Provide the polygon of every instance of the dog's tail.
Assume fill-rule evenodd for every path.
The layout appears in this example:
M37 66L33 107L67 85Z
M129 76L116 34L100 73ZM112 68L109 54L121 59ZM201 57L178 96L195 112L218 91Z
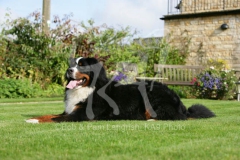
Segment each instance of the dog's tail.
M188 108L187 115L187 116L189 119L194 118L194 119L197 118L210 118L215 116L215 114L205 106L200 104L196 104L192 105L192 106Z

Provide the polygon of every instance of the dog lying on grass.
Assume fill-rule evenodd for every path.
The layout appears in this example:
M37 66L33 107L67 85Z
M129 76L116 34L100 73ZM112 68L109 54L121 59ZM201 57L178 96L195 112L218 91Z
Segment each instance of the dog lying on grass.
M144 81L123 85L108 79L104 67L94 58L83 58L81 57L76 59L71 59L71 64L66 73L66 77L68 82L65 91L65 109L63 113L58 115L48 115L32 118L25 121L31 123L56 122L71 122L97 120L147 120L151 119L160 120L185 120L195 118L208 118L213 117L216 115L202 104L195 104L187 109L182 102L176 93L165 85L161 83L153 81Z

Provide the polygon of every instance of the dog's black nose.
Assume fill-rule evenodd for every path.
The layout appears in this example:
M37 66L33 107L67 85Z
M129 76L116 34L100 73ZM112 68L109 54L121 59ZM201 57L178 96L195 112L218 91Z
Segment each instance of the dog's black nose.
M69 68L68 71L69 73L73 73L75 71L71 68Z

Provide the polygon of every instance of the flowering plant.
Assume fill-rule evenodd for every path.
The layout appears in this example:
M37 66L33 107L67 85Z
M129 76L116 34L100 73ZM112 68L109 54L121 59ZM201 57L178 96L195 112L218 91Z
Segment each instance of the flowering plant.
M129 71L129 72L113 71L111 71L109 75L109 77L112 77L112 80L118 82L122 84L127 84L135 82L136 73L134 72Z
M119 62L116 66L116 70L115 71L111 71L108 75L109 78L110 76L112 80L118 82L122 84L127 84L132 83L136 81L135 77L137 76L138 72L138 68L136 64L134 63L123 62Z
M124 81L128 80L127 79L127 77L124 73L117 71L115 74L114 79L113 80L117 82Z
M199 98L206 98L223 99L224 97L227 98L233 98L233 92L232 92L235 86L236 77L233 70L224 70L216 69L212 66L202 72L196 77L193 79L192 83L194 84L196 91L196 96Z

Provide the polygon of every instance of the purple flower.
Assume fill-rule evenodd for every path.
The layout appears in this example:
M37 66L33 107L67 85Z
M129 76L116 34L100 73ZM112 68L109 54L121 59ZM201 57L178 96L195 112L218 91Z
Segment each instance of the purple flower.
M119 73L114 77L114 81L118 82L122 80L126 80L127 76L121 72L117 72Z
M207 70L206 70L198 75L194 80L194 85L197 91L196 95L202 98L209 98L216 97L221 99L224 96L229 93L230 89L234 87L234 81L231 80L236 78L232 78L232 74L234 74L234 72L222 73L224 72L217 70L213 69ZM214 96L212 95L213 93L214 95Z

